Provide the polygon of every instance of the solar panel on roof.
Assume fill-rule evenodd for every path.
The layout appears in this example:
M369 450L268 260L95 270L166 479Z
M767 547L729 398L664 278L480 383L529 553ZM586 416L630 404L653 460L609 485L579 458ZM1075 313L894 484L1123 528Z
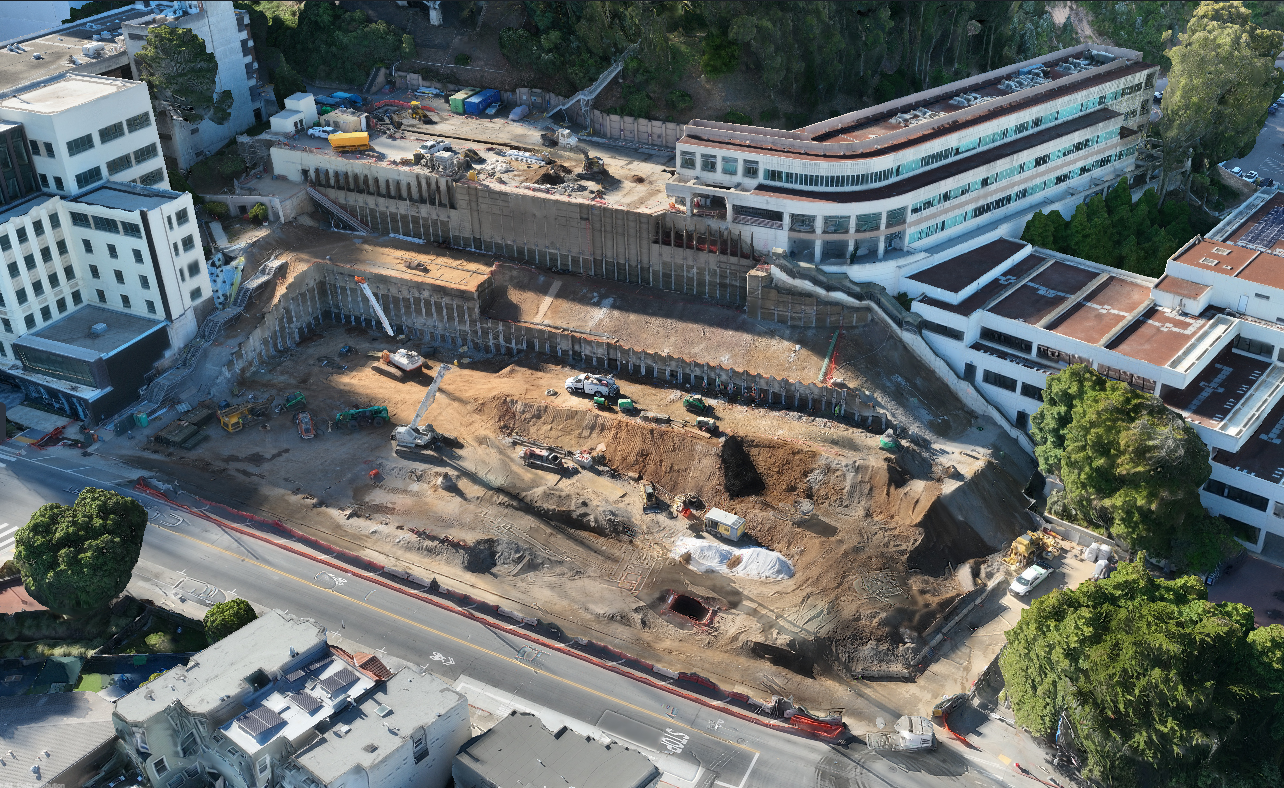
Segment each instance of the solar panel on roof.
M331 657L327 656L309 665L305 670L310 673L315 673L321 671L333 661Z
M252 737L256 737L272 727L258 717L252 714L246 714L236 719L236 723L244 732Z
M295 705L306 713L310 714L314 711L322 706L321 701L310 695L303 693L288 693L286 696L287 700Z
M287 674L286 679L288 681L293 682L303 678L306 674L304 670L300 669Z
M328 693L333 694L338 690L357 681L359 677L353 671L346 667L328 677L320 680L319 685Z
M1260 220L1237 242L1241 245L1248 246L1263 250L1274 245L1276 241L1284 237L1284 208L1278 207L1271 210Z

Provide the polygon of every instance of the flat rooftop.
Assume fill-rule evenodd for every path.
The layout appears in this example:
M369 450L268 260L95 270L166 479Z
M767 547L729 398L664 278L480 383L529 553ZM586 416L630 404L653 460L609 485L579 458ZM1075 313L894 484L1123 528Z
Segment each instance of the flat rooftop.
M121 182L108 182L88 192L68 200L69 203L79 203L129 211L152 210L157 209L181 197L182 193Z
M491 784L502 786L574 786L578 788L614 788L618 786L644 785L660 774L657 769L642 753L617 745L605 745L563 728L555 733L548 731L534 715L514 713L503 719L486 733L460 750L456 762L478 774Z
M1228 346L1184 389L1167 391L1162 398L1168 406L1182 413L1189 421L1217 430L1272 364L1268 360L1236 352Z
M1047 262L1047 258L1031 254L1015 263L1008 269L985 284L973 294L958 304L954 304L929 297L922 298L923 303L955 314L969 315L982 308L993 299L997 298L1016 283Z
M979 280L996 267L1027 247L1025 243L1005 238L1000 238L948 259L907 277L913 281L954 293L960 292Z
M1184 317L1173 314L1157 307L1152 307L1142 314L1109 343L1107 347L1131 358L1164 367L1203 329L1208 321L1205 317Z
M992 314L1030 324L1037 324L1064 304L1084 287L1099 276L1100 272L1079 267L1060 260L1053 260L1050 264L1020 287L1010 293L987 310Z
M1237 243L1247 235L1272 211L1279 208L1284 208L1284 193L1276 193L1237 226L1233 232L1225 240L1231 243ZM1258 246L1265 248L1274 248L1280 245L1280 241L1284 239L1284 229L1272 239L1267 235L1258 239Z
M164 321L113 310L96 304L87 304L28 335L89 351L101 356L108 356L142 336L164 325ZM91 327L100 323L106 325L106 331L97 335L91 334Z
M69 73L54 81L13 95L0 101L0 109L31 114L55 114L131 88L147 89L140 83L116 78L77 73Z
M18 784L34 787L44 785L116 736L112 720L113 705L94 692L65 692L48 694L0 697L0 745L6 765L3 772ZM40 777L35 779L30 770L34 765L40 768ZM9 757L8 751L12 751L17 757Z
M341 737L328 732L298 752L293 758L324 784L333 784L357 764L368 771L406 741L419 728L430 728L439 718L458 706L467 704L466 697L432 674L403 669L354 704L330 719L330 731L341 725L349 728Z
M1238 275L1260 252L1242 247L1226 242L1200 241L1172 260L1197 269L1205 269L1224 275L1233 277Z
M1188 280L1164 274L1155 285L1156 290L1178 296L1182 298L1199 299L1211 288Z
M77 68L111 70L129 64L122 47L120 55L94 59L82 55L82 44L97 43L93 37L107 31L119 32L123 20L138 16L139 10L131 5L91 20L83 20L63 26L47 33L19 39L27 53L12 53L0 48L0 86L7 88L20 86ZM77 67L69 60L69 56L75 56L86 65ZM32 58L35 52L44 55L39 61ZM114 42L100 42L111 48Z
M1264 418L1260 428L1246 441L1238 452L1231 452L1219 449L1214 452L1213 461L1222 465L1277 484L1284 482L1284 449L1280 446L1284 437L1284 401L1280 401Z
M41 193L37 193L26 197L19 201L5 207L0 213L0 225L15 217L24 216L32 210L56 198L55 196Z
M1132 314L1151 299L1151 288L1117 276L1110 276L1098 285L1050 324L1048 328L1058 334L1095 345L1103 340Z
M1267 250L1259 254L1246 265L1238 274L1239 279L1272 288L1284 290L1284 258Z

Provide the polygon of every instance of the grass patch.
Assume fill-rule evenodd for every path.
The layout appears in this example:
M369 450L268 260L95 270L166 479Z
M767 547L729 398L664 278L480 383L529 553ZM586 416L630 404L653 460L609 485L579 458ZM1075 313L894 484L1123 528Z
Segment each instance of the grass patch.
M102 690L104 685L103 680L103 675L96 673L89 673L80 675L75 691L98 692Z
M125 643L118 652L122 654L154 654L195 652L204 649L207 645L204 630L194 622L180 625L166 618L155 616L147 629Z
M88 657L104 643L105 639L93 640L47 640L0 643L0 659L17 658L39 658L55 656L69 656Z
M246 162L238 155L235 143L231 143L215 154L197 163L191 168L187 180L193 190L199 193L216 194L225 189L231 189L233 180L246 172Z

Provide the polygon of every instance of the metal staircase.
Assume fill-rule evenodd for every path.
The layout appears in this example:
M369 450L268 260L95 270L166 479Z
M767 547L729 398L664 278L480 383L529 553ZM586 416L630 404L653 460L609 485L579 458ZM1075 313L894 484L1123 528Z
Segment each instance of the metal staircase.
M587 126L589 121L588 113L593 100L622 69L625 62L638 48L640 41L626 49L598 79L589 87L578 92L545 114L547 118L559 111L563 111L577 103L580 105L581 114Z
M374 234L370 228L311 186L306 186L307 192L318 204L322 209L326 211L334 218L351 227L361 234Z

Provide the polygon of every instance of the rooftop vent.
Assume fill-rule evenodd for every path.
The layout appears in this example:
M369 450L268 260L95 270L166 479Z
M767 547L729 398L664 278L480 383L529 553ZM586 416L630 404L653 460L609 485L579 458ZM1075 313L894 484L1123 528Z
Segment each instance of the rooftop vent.
M380 704L375 710L376 714L381 717L386 717L392 713L392 709L384 704Z
M378 750L378 745L374 743L368 743L361 748L366 752L373 753Z
M108 331L108 324L101 322L93 324L90 328L90 336L101 336Z

